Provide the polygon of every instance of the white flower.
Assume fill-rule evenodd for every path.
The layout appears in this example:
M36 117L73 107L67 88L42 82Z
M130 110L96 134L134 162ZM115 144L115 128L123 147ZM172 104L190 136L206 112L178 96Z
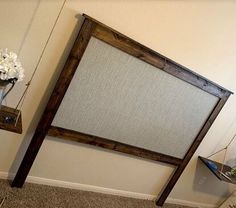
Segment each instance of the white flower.
M8 52L8 49L4 49L6 50L0 50L0 80L4 80L15 79L18 81L22 81L24 77L24 70L20 62L17 58L17 56L16 54L12 52Z

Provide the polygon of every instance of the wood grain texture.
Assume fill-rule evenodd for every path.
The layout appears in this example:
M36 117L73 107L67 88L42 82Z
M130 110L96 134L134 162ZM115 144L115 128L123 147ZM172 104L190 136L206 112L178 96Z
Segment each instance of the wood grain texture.
M185 156L183 161L181 165L176 169L173 175L163 191L159 198L157 199L156 204L156 205L161 206L163 206L164 203L174 186L183 172L188 163L200 144L206 134L216 118L226 102L229 97L231 93L226 91L224 95L220 100L204 125L202 129L199 133L197 137L190 148Z
M48 135L51 136L63 139L77 142L87 144L93 145L108 149L113 150L124 153L129 154L143 158L148 159L166 163L177 166L181 164L182 160L178 158L173 157L159 153L147 150L133 146L114 141L92 135L90 135L71 130L53 126L51 126L48 132Z
M20 111L13 108L11 108L7 106L2 105L0 111L0 129L4 130L9 131L20 134L22 133L22 118L21 113ZM16 124L15 123L16 118L17 120L18 115L19 113L19 117ZM6 120L8 119L9 121Z
M67 89L80 61L85 50L92 33L94 26L93 22L89 21L90 20L85 20L83 24L80 32L71 51L69 56L57 82L53 92L50 98L35 132L30 144L26 152L22 162L12 183L12 187L22 187L29 172L33 163L42 144L54 117Z

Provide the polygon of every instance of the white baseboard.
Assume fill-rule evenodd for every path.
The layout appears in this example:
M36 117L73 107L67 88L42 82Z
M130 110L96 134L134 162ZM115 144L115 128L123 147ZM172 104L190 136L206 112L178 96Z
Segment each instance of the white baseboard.
M63 181L50 179L37 177L33 176L28 176L26 181L30 183L40 184L53 186L58 187L68 188L86 191L88 191L107 194L115 195L127 197L139 199L151 200L155 200L157 198L155 195L151 195L140 193L127 191L108 188L101 187L90 185L83 184L70 182ZM211 204L207 204L189 201L171 198L167 198L167 203L175 204L193 207L210 208L215 208L215 206ZM11 174L6 172L0 172L0 178L3 179L8 179L12 180L15 174Z
M207 208L214 208L218 207L216 205L203 203L196 202L184 200L171 198L169 198L171 197L167 198L166 202L171 204L175 204L180 205L192 207Z
M13 179L13 174L10 174L6 172L0 172L0 179Z

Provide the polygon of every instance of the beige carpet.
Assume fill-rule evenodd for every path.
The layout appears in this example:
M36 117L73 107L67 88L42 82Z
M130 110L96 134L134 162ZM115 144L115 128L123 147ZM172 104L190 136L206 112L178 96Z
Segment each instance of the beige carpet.
M153 201L135 199L123 197L109 195L83 191L61 188L42 185L30 184L25 184L24 188L20 189L16 188L11 188L8 181L4 180L0 180L0 204L4 197L7 197L2 206L0 206L2 208L154 208L156 207ZM184 208L182 206L167 204L163 207L168 208Z

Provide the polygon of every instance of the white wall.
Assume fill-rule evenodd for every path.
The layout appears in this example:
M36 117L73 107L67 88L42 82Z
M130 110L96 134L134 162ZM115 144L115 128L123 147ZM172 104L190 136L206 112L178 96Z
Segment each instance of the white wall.
M58 73L62 66L80 25L78 14L85 13L93 17L126 35L151 48L221 85L236 92L235 76L236 54L235 40L236 34L236 1L213 1L209 0L175 1L115 0L111 1L101 0L68 0L63 10L29 91L23 109L23 121L24 133L20 135L4 131L0 131L0 171L15 173L32 134ZM151 195L157 195L163 186L164 182L171 173L172 168L161 164L101 149L50 138L46 138L30 173L31 176L91 185ZM9 49L17 52L21 47L20 58L26 69L26 78L24 82L17 84L8 99L8 104L14 106L18 100L19 94L32 73L35 67L63 1L59 0L43 0L39 1L21 0L0 0L0 48L8 47ZM197 162L197 155L206 156L225 145L236 131L236 97L232 96L220 114L171 193L170 198L214 205L219 204L232 188L228 184L217 181L201 163Z

